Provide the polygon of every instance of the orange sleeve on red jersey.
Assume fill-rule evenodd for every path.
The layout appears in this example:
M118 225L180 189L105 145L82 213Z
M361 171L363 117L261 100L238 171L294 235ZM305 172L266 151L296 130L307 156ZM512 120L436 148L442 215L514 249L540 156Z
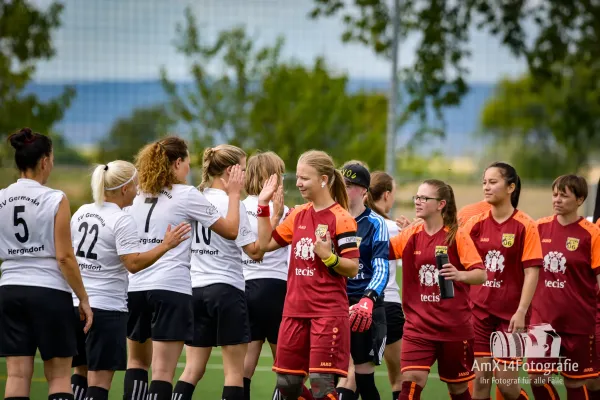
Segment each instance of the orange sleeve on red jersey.
M490 210L491 208L490 204L485 201L481 201L476 203L470 204L465 206L460 209L457 215L458 222L460 226L464 225L469 219L477 215L485 212Z
M524 268L543 265L543 256L541 242L537 225L532 219L523 215L523 218L519 218L519 221L525 225L525 236L523 252L521 260Z
M596 221L596 225L600 227L600 218Z
M489 216L489 211L485 211L483 212L475 215L465 220L461 223L459 223L460 227L464 230L464 232L470 236L471 232L471 231L476 224Z
M600 274L600 229L595 225L584 219L578 224L583 228L590 234L591 246L591 269L595 270L596 274Z
M415 234L421 231L423 227L421 223L421 225L414 226L403 230L397 235L390 239L390 252L389 259L394 260L402 258L403 251L409 239Z
M284 220L283 222L276 227L272 234L273 238L280 246L284 247L291 244L293 235L294 225L295 219L297 214L301 211L305 209L310 204L306 204L301 206L295 207Z
M334 240L336 240L340 253L340 255L346 258L358 258L360 254L357 241L357 224L355 219L344 209L340 206L339 206L332 209L336 219L335 236Z
M484 268L482 260L473 241L468 233L460 227L455 237L457 249L461 264L467 269L473 268L476 269L482 269Z

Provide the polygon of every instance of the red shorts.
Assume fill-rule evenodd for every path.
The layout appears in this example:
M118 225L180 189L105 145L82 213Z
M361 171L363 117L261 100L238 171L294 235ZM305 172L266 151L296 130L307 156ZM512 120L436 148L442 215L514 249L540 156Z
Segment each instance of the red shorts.
M474 351L475 357L492 357L491 344L492 334L498 331L503 332L507 332L510 324L510 320L505 320L492 315L488 314L481 320L474 312L472 319L475 337L474 344ZM498 361L504 363L522 363L522 358L506 357L498 358L494 357ZM527 326L530 321L527 320L525 322Z
M597 377L597 371L595 368L596 340L594 335L588 335L572 334L557 332L560 339L560 358L528 358L527 363L529 373L556 373L560 372L564 377L572 379L588 379Z
M473 340L455 341L436 341L405 335L403 338L401 357L402 372L409 371L420 371L425 370L429 372L432 365L438 360L438 372L441 380L447 383L456 383L469 381L475 378L472 368L474 361Z
M333 317L299 318L284 316L281 322L278 339L276 357L273 371L283 374L308 375L308 373L330 373L346 377L350 359L350 329L348 317Z

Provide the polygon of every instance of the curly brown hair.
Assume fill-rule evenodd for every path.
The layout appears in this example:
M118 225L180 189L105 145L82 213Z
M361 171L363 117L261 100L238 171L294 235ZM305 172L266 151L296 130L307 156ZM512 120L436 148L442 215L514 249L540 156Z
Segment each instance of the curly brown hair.
M181 138L174 136L169 136L147 145L140 150L136 157L136 167L138 171L139 181L139 187L142 192L155 195L158 195L162 189L166 187L171 188L173 184L185 182L179 182L173 171L172 166L178 159L186 160L189 156L187 143Z

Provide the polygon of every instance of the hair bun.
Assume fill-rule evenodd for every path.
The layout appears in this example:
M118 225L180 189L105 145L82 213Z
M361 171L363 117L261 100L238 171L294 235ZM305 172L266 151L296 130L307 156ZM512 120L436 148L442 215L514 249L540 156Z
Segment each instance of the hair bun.
M18 150L22 149L26 144L31 142L35 137L31 129L29 128L23 128L18 132L14 133L9 136L9 140L12 147Z

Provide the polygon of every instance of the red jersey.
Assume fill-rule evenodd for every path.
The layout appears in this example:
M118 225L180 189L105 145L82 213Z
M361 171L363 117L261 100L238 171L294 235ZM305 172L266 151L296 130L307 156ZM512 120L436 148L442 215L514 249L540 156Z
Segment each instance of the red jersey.
M596 311L596 275L600 273L600 228L583 218L565 226L561 225L555 215L538 220L538 230L540 235L544 257L543 269L540 273L538 283L532 304L532 323L548 323L559 332L588 335L595 334L595 319L590 318Z
M354 218L336 202L326 209L316 212L311 202L295 208L285 220L276 229L273 233L273 237L277 243L283 246L291 245L291 250L288 274L287 293L282 316L290 317L307 318L318 316L348 316L349 303L347 295L347 281L345 277L331 272L314 252L314 243L329 231L336 254L350 259L359 257L356 234L357 230L357 224Z
M532 218L520 211L515 209L511 217L502 223L496 222L489 211L469 219L464 225L465 231L469 233L487 269L488 279L484 284L471 287L471 298L474 304L473 312L482 319L488 315L492 315L508 321L516 311L520 301L524 278L524 269L530 267L539 267L543 265L541 245L536 224Z
M470 237L460 229L454 242L449 248L445 242L448 229L442 229L430 237L422 224L404 230L390 240L390 259L402 259L402 302L406 320L404 327L404 334L437 341L452 341L472 339L474 335L471 320L471 308L469 302L469 284L454 282L454 299L440 299L440 293L435 255L439 253L448 253L449 262L459 270L466 270L475 268L484 269L482 261Z
M473 216L489 211L491 209L491 205L485 201L481 201L476 203L470 204L463 207L459 210L457 216L459 225L463 226L462 225Z

